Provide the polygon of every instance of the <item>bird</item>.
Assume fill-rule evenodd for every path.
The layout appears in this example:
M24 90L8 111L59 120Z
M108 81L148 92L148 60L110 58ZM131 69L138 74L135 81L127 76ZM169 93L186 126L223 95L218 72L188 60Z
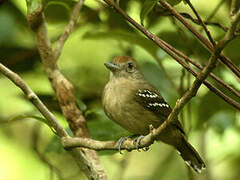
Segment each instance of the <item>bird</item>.
M110 77L103 90L102 103L105 114L112 120L131 133L144 137L149 133L149 127L151 124L154 128L158 128L168 117L172 110L169 104L164 100L159 91L150 84L144 77L138 69L136 61L134 58L127 56L117 56L110 62L103 63L110 71ZM174 147L178 152L188 166L192 167L196 172L200 173L206 166L199 154L187 140L187 138L182 126L177 118L167 124L166 128L164 128L156 139Z

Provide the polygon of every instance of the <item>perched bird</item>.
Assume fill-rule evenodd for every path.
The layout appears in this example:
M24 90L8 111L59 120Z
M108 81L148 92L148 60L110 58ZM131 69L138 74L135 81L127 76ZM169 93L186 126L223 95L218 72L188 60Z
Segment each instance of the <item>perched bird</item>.
M170 107L157 90L146 81L143 76L137 68L136 61L132 57L124 56L119 56L114 58L112 62L105 63L105 65L110 71L110 78L104 89L103 96L103 107L106 114L109 118L130 132L136 135L147 135L149 132L149 124L156 128L160 126L167 118L171 111ZM177 118L173 122L169 123L165 129L161 133L157 139L176 148L181 156L188 165L192 167L195 171L199 173L205 168L205 164L195 149L187 141L185 132Z

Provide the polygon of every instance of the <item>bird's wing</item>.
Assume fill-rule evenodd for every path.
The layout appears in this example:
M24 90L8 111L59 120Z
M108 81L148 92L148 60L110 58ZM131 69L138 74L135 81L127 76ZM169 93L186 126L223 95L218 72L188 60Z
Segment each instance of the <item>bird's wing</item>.
M152 88L144 89L138 89L136 93L135 94L135 100L142 106L149 111L153 112L154 114L164 120L166 120L171 112L172 110L168 103L166 102L160 94L160 93L155 90ZM183 129L182 126L178 120L177 120L172 123L184 134L185 134Z
M167 118L169 114L170 114L172 110L170 106L169 106L158 92L148 89L138 89L136 93L135 94L135 100L146 109L165 119L166 118Z

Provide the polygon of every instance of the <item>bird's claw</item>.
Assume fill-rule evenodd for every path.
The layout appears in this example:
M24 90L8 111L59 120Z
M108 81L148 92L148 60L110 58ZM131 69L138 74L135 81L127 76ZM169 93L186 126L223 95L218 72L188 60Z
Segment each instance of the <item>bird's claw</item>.
M123 142L129 138L135 137L137 135L134 135L130 136L122 137L118 140L117 145L117 147L120 154L122 154L121 149L121 145L122 147ZM139 136L135 139L136 147L137 151L140 151L140 141L146 136L141 135ZM148 151L149 149L149 147L145 147L141 149L143 149L143 151Z
M139 150L140 146L140 143L141 139L142 139L146 136L140 135L136 140L136 147L137 151L141 151ZM146 151L150 148L148 147L142 149L145 151Z
M118 140L117 145L118 150L120 154L122 154L121 149L122 143L126 140L132 136L125 136L127 137L122 137Z

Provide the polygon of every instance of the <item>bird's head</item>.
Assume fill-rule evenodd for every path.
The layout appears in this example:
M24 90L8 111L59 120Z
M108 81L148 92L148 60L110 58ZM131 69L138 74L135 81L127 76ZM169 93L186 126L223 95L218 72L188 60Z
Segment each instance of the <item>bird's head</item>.
M111 71L111 75L115 77L133 77L133 78L138 76L139 72L138 72L136 64L136 60L131 57L127 56L117 56L111 61L113 62L107 62L103 64Z

